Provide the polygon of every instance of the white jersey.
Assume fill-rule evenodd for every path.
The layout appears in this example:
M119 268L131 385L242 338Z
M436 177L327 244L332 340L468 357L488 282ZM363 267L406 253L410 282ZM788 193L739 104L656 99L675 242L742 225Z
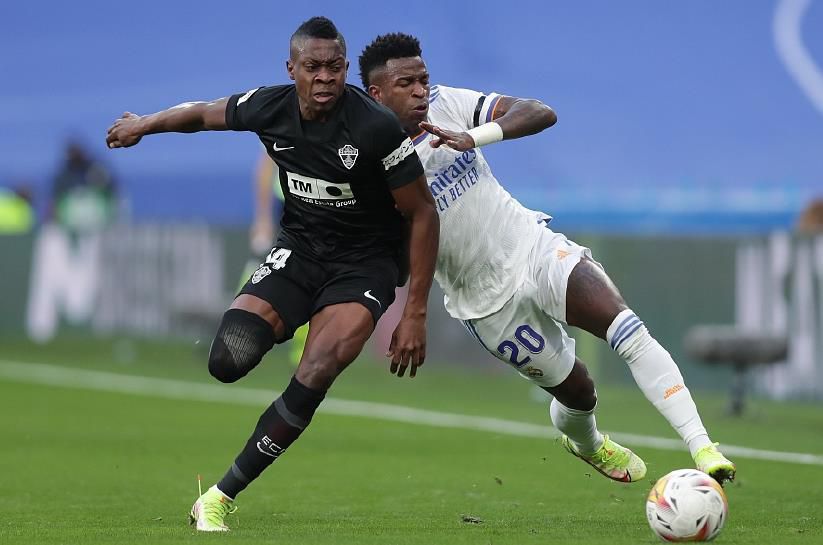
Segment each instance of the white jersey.
M434 149L428 144L434 137L426 132L413 139L440 216L440 243L435 278L445 293L444 301L446 309L452 317L463 320L480 318L498 311L512 296L525 280L529 254L549 216L525 208L504 189L494 177L481 151L477 148L461 153L445 146ZM485 95L475 91L434 85L430 91L428 121L444 129L462 132L492 120L494 109L501 96L493 93Z

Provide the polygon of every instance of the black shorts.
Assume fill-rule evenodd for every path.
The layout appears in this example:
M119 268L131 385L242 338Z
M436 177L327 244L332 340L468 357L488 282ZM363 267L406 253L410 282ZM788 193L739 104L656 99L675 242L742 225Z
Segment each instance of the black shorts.
M399 275L398 264L392 258L370 258L355 262L320 262L292 250L275 247L266 259L251 276L240 290L240 294L254 295L270 303L285 325L285 336L280 342L290 339L298 328L309 321L312 316L326 306L348 302L359 302L371 312L375 324L395 298L395 288Z

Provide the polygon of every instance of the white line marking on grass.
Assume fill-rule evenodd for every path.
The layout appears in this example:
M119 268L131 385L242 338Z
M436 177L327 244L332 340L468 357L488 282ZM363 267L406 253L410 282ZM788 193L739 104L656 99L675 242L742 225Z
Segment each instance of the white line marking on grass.
M0 379L11 381L76 389L81 389L170 399L228 403L241 405L266 406L278 395L277 391L183 381L171 379L136 376L42 364L0 360ZM549 426L496 418L463 415L388 404L327 398L318 411L330 414L360 417L438 427L475 430L523 437L554 438L560 434ZM723 451L730 456L809 465L823 465L823 455L763 450L724 444ZM679 440L626 433L612 433L611 437L627 444L664 450L686 451L685 445Z

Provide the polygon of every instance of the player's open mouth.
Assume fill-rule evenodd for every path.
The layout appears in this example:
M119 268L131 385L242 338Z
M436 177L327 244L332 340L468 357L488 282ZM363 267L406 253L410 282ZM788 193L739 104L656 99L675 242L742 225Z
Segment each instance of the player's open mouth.
M423 104L413 108L413 111L419 113L423 113L427 112L428 108L428 104Z

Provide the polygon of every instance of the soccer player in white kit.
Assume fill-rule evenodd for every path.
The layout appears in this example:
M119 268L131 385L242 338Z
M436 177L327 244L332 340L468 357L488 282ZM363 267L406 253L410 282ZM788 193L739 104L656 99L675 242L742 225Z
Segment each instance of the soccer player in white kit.
M416 147L440 215L440 244L435 278L445 293L444 305L451 316L462 321L470 333L486 350L553 395L549 413L553 423L563 434L563 447L611 479L626 482L641 480L647 471L643 459L599 432L595 422L596 390L584 364L575 357L575 344L562 327L564 323L581 328L606 341L626 361L639 388L685 441L697 467L722 483L735 477L735 465L721 454L708 435L676 363L631 310L590 250L547 228L550 216L525 208L497 182L479 148L504 139L518 138L540 132L556 123L556 113L539 101L431 84L418 40L409 34L395 33L380 36L365 48L359 59L362 83L372 97L394 111Z

